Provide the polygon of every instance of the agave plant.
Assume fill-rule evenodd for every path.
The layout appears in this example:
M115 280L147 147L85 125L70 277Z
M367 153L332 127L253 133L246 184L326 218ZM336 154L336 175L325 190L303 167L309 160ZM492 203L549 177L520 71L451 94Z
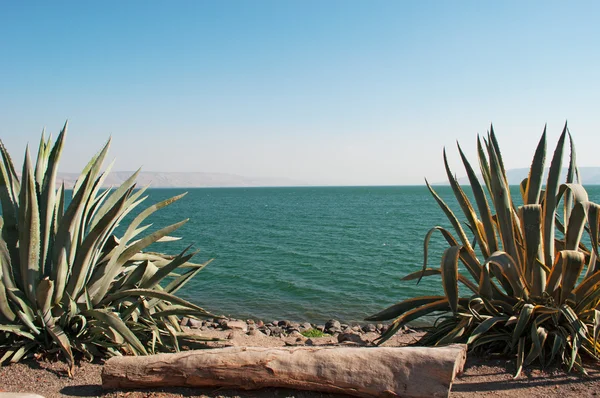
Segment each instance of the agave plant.
M67 129L66 124L53 144L42 135L34 168L27 147L20 180L5 146L0 142L0 201L2 210L0 248L0 363L15 362L29 354L61 352L68 362L71 375L77 352L88 358L178 350L182 344L196 346L202 343L202 338L183 333L177 316L213 316L199 306L177 297L174 293L209 263L195 264L188 261L197 253L189 251L189 247L176 256L142 251L155 242L172 240L169 234L183 225L187 220L164 227L145 236L139 237L150 225L140 226L149 215L185 196L180 195L155 204L140 212L130 223L119 239L113 233L124 217L144 201L145 188L135 190L135 180L139 170L116 189L103 189L102 185L111 167L102 172L101 168L111 140L89 162L71 190L66 190L64 183L57 187L57 169Z
M524 366L538 360L543 366L559 359L570 371L574 367L584 372L581 353L598 360L598 336L600 332L600 263L598 259L599 215L600 206L589 201L586 191L580 183L572 138L565 125L553 155L544 188L543 183L546 152L546 128L537 146L528 176L519 186L523 206L516 206L512 197L498 143L492 127L483 142L478 136L477 145L482 184L459 145L459 151L472 191L471 200L450 171L444 150L444 162L450 185L463 214L466 230L459 219L428 183L428 188L450 222L453 231L438 226L431 229L425 237L423 269L406 276L403 280L412 280L433 275L441 275L444 295L412 298L391 306L367 320L394 320L389 329L379 340L380 345L407 323L422 317L438 314L437 320L418 343L425 345L440 345L457 342L468 343L471 350L517 356L517 377ZM428 268L427 263L428 247L432 235L439 230L449 247L443 253L439 268ZM570 142L570 159L565 183L559 184L566 138ZM584 231L589 239L583 239Z

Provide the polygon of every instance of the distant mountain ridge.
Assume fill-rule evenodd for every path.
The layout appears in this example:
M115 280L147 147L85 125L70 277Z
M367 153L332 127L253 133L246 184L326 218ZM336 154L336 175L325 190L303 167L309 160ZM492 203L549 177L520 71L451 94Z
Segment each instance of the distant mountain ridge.
M267 186L291 186L306 185L301 182L295 181L291 179L277 178L247 177L233 174L221 173L193 172L165 172L141 171L136 178L138 188L149 184L153 188L184 188L207 187L244 187ZM115 171L108 174L103 184L104 187L114 186L118 186L130 177L135 172L129 171ZM59 172L57 176L57 182L64 182L66 188L72 188L79 175L78 173L67 173Z
M600 167L579 167L581 182L585 185L600 185ZM507 177L510 185L517 185L521 183L521 181L527 177L529 172L529 168L517 168L515 169L510 169L506 171ZM562 168L560 182L565 181L566 178L567 168ZM458 179L460 184L468 184L469 182L468 177L462 177ZM546 167L543 182L547 179L548 170ZM447 185L449 183L445 182L443 184Z

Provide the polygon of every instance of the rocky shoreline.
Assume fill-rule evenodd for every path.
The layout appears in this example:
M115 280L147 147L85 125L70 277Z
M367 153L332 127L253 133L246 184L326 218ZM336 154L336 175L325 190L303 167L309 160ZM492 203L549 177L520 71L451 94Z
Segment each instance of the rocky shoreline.
M368 323L363 325L356 323L348 324L332 319L323 324L317 324L306 322L295 322L287 320L273 320L268 322L253 319L243 320L232 318L217 318L206 320L202 320L184 317L181 322L181 326L200 333L205 332L235 332L239 334L243 333L249 336L263 337L296 338L308 345L312 342L311 338L326 337L333 337L338 343L349 342L360 344L367 344L372 342L374 335L380 336L388 329L389 325L381 323ZM404 326L398 333L416 333L417 331ZM363 339L367 335L371 337L367 340ZM228 338L234 338L232 333Z

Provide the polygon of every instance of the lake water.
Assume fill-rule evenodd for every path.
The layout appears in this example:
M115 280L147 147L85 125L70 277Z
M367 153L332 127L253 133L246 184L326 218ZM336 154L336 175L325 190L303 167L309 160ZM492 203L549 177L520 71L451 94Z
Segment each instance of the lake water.
M193 261L198 262L215 257L214 261L183 288L179 294L213 312L240 318L287 319L299 321L322 322L332 318L349 322L360 321L367 316L401 300L419 295L443 294L439 277L427 277L418 285L413 281L401 281L402 276L421 269L423 261L423 239L428 230L437 225L449 227L447 220L425 186L403 187L310 187L288 188L215 188L187 189L188 196L150 217L156 228L186 218L191 220L173 235L184 237L181 241L158 244L154 249L174 253L192 243L202 251ZM445 244L440 234L433 238L429 260L430 266L438 266ZM150 204L186 191L182 189L151 189L146 204ZM458 215L459 211L448 186L434 187ZM600 186L592 186L587 188L591 200L598 202L600 198Z

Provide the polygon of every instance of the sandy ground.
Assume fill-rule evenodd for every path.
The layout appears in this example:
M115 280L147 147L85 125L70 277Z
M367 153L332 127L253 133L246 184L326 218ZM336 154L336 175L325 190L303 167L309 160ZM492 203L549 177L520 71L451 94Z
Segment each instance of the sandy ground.
M49 397L125 397L129 398L212 397L252 397L263 398L270 397L327 398L341 397L340 395L306 392L282 389L266 389L255 391L216 389L193 389L187 388L128 391L106 391L101 388L101 364L82 363L78 366L74 379L67 377L65 364L61 362L41 361L32 361L16 364L0 368L0 390L14 392L33 392ZM542 370L534 368L528 369L518 379L513 379L514 361L503 359L479 358L470 355L464 371L456 380L452 388L450 397L472 398L481 396L523 398L528 397L590 397L600 394L600 367L593 364L587 364L589 377L576 374L565 374L561 369ZM282 337L250 336L240 331L207 331L202 334L226 339L222 346L277 346L305 344L307 339L300 337ZM385 345L402 346L415 340L418 334L414 333L398 334ZM337 344L337 339L333 337L312 339L312 344L319 345ZM369 341L378 336L374 332L362 335L362 340Z

